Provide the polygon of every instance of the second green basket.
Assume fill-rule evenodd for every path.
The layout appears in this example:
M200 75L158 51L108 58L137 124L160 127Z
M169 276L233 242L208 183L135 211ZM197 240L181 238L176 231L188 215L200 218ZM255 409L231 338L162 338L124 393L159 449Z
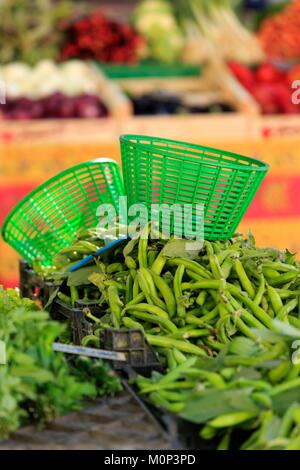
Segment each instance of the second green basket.
M112 204L117 212L120 196L124 195L124 189L119 166L115 161L108 159L98 159L79 164L60 173L38 187L19 202L7 217L2 228L2 235L5 241L11 245L18 253L30 263L37 258L43 266L51 266L53 258L58 251L64 247L71 245L77 232L89 228L95 228L99 220L97 216L97 209L100 204Z
M268 165L258 160L237 154L208 147L176 141L139 135L122 135L120 139L122 159L123 177L129 205L136 203L145 203L149 212L152 204L202 204L204 211L204 239L222 240L231 238L252 200L268 170Z

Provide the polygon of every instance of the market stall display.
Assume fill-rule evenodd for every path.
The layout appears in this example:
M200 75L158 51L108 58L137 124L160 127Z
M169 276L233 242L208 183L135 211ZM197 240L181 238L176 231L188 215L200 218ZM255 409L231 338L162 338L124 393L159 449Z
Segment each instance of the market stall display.
M56 60L59 55L59 50L62 39L62 32L59 26L60 22L69 19L74 12L74 2L67 0L60 1L53 4L52 0L32 0L29 5L21 0L11 0L8 2L1 2L0 9L0 24L1 40L0 63L4 64L17 61L34 64L46 58Z
M100 71L96 72L92 65L78 60L73 60L58 64L49 60L44 60L31 67L23 63L13 63L0 67L0 79L7 84L6 89L7 97L6 102L0 111L4 119L13 120L50 119L67 119L86 118L93 119L105 117L109 114L117 116L121 113L129 114L131 109L130 103L117 87L110 83Z
M233 74L255 99L259 106L262 114L276 115L277 114L296 114L300 112L300 106L298 98L297 86L294 85L300 76L300 71L298 65L291 67L286 70L269 62L263 63L255 69L251 69L239 63L231 62L229 67ZM293 102L293 95L295 95L295 99Z
M134 15L134 23L138 31L145 36L151 56L161 61L172 62L181 59L186 62L199 63L213 55L222 57L228 60L237 60L247 64L259 63L263 58L263 52L257 39L244 27L235 14L230 1L224 0L197 1L193 0L184 1L152 0L144 0L138 5Z
M264 20L260 26L258 33L258 37L267 55L273 59L290 60L298 60L300 56L300 4L299 0L293 0L285 4L281 11L272 15Z
M85 16L69 24L64 27L64 41L61 47L61 59L68 60L73 58L86 59L93 59L105 63L136 63L142 54L143 44L143 40L131 26L114 21L107 18L100 13L96 12L89 16Z

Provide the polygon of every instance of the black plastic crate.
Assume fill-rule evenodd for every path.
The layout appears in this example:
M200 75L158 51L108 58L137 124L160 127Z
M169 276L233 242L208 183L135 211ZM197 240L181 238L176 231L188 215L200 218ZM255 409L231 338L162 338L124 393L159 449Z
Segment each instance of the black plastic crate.
M122 376L122 381L125 388L130 392L133 397L145 411L160 430L167 436L171 443L173 449L192 450L215 450L218 444L214 439L210 440L202 439L199 434L201 428L201 424L192 423L175 414L163 410L155 407L147 398L139 394L136 386L129 381L136 376L135 371L131 371L130 375L126 377Z
M113 366L117 369L123 369L129 366L134 370L144 374L150 374L152 370L162 371L163 368L157 356L152 347L148 344L142 331L137 329L125 330L119 330L110 328L101 330L100 344L102 349L119 352L123 352L126 356L126 363L114 361ZM51 318L60 321L68 322L72 332L72 339L75 345L80 345L82 340L85 336L93 334L93 323L86 318L85 309L87 309L94 315L99 318L104 314L98 302L86 302L79 300L75 302L75 306L73 307L57 298L55 298L52 304L50 312ZM33 269L25 260L20 261L20 289L21 295L37 300L44 306L47 304L50 296L58 286L55 283L46 281L35 273Z
M101 330L100 337L100 344L103 349L124 353L126 357L126 363L114 361L114 367L117 369L131 368L138 373L150 374L152 370L163 371L163 367L152 347L147 341L142 331L138 329L121 330L110 328Z
M171 443L173 449L190 450L215 450L217 445L216 441L212 440L207 441L201 438L199 434L201 425L190 422L176 415L157 408L143 396L139 394L136 386L131 383L128 379L123 376L122 381L125 387L144 410L160 430L167 436ZM135 376L135 372L131 371L130 377L131 379Z
M21 296L29 298L33 300L38 300L42 306L45 306L50 296L57 287L56 283L43 279L40 275L36 274L32 267L28 262L24 260L20 260L19 265L20 291Z

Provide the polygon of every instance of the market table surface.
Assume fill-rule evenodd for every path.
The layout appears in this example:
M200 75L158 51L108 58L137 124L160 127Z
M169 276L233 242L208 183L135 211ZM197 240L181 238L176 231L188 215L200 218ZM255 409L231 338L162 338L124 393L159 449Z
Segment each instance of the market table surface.
M28 426L21 429L12 436L10 440L5 441L0 444L0 450L102 450L117 449L121 450L158 449L170 449L171 445L131 396L124 392L115 397L100 399L90 405L80 412L72 413L58 419L41 431L36 430L33 426Z

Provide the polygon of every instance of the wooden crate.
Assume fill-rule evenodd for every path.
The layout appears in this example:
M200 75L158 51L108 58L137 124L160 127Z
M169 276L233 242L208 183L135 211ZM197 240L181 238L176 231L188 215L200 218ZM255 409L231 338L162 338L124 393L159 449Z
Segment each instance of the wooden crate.
M259 112L259 107L253 98L240 84L233 76L222 61L215 59L203 66L201 75L197 77L192 77L134 78L130 78L114 80L125 93L135 96L137 96L155 91L162 91L173 92L179 95L184 103L202 106L212 105L221 102L232 106L234 110L239 113L245 113L251 115L257 115ZM169 119L173 118L172 114Z

